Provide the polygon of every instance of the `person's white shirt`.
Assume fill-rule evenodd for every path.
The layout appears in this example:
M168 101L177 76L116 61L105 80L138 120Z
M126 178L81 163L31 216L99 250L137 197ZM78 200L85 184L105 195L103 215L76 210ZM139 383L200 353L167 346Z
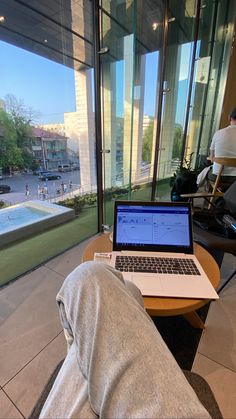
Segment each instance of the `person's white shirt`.
M210 149L210 155L213 157L236 157L236 124L232 124L227 127L219 130L214 134L211 144ZM225 167L223 173L224 176L236 176L236 168ZM219 171L220 165L214 162L213 165L213 174L217 175Z

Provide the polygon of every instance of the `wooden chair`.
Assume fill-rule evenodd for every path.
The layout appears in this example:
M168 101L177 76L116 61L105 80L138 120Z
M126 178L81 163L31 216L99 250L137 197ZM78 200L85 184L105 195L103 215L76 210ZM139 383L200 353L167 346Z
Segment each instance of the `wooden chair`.
M216 182L210 182L212 188L212 192L208 193L209 192L198 192L191 194L182 194L181 197L187 199L191 202L193 207L194 207L193 202L194 198L204 198L208 203L208 209L212 206L214 206L213 201L214 203L215 198L222 196L223 196L223 193L220 188L222 186L221 179L222 174L225 167L236 167L236 157L230 157L223 156L219 157L215 157L213 158L213 162L220 164L220 169L215 181Z
M215 182L213 182L211 183L212 189L212 197L210 198L210 202L208 208L210 207L215 197L222 196L223 196L223 193L220 188L222 184L221 182L221 178L223 171L225 167L236 167L236 157L227 157L221 156L223 157L215 157L213 158L213 162L218 163L220 166L219 172L216 178Z

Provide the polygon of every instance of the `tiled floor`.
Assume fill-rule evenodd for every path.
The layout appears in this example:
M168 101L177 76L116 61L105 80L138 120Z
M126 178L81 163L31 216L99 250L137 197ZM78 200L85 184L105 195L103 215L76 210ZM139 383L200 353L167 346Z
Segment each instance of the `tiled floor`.
M224 288L220 294L220 299L212 303L209 312L206 322L206 327L203 332L193 366L192 370L203 376L210 385L214 393L222 412L224 418L236 419L236 327L236 277L234 277L228 285ZM224 261L222 272L222 278L227 277L236 267L236 263L235 258L231 255L226 255Z
M0 333L1 337L0 346L0 418L21 418L29 415L39 395L56 365L65 355L66 351L64 339L58 316L55 296L67 274L73 270L80 262L82 253L88 242L88 240L14 282L0 291ZM203 333L194 364L193 370L201 374L210 383L225 418L236 418L236 333L234 325L236 324L236 311L235 307L236 293L236 280L234 279L222 293L219 301L212 303L207 320L207 327ZM235 265L235 259L227 255L224 265L223 276Z

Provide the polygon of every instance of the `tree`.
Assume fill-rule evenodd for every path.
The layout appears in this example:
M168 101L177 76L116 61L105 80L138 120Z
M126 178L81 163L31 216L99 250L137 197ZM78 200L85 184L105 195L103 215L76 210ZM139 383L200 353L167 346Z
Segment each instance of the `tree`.
M0 125L3 129L3 135L0 139L0 166L4 169L10 168L10 172L13 165L14 166L23 166L23 160L22 153L20 149L17 144L17 136L13 121L6 111L0 108Z
M31 167L33 159L32 151L31 147L32 143L32 130L31 125L37 114L30 108L26 108L23 101L17 99L14 95L8 94L4 99L4 104L5 112L12 124L12 128L15 132L16 139L16 144L17 148L13 152L12 148L12 159L16 162L12 165L28 168Z
M146 128L145 133L143 140L142 151L142 161L148 164L151 163L152 153L153 138L154 120L152 119L149 123L148 127Z
M172 158L179 158L181 157L182 145L182 127L180 124L176 124L174 130L174 137L172 154Z
M3 103L4 103L4 107L7 113L9 113L12 117L15 123L17 124L18 119L22 119L29 126L34 123L35 119L40 115L35 111L31 107L27 108L24 103L22 99L17 99L14 95L10 94L9 94L5 96Z

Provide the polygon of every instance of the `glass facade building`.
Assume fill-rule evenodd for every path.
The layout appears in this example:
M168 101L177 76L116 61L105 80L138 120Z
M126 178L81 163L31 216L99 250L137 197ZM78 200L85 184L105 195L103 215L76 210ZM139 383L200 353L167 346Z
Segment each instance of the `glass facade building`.
M2 0L0 7L1 20L0 33L2 56L2 66L9 69L7 75L9 82L4 84L5 73L1 69L0 98L8 94L21 95L28 105L40 108L41 115L35 125L63 134L67 140L67 148L79 157L80 172L75 183L79 184L78 194L82 197L86 194L97 195L97 199L93 199L93 206L83 210L89 214L84 222L89 226L87 236L102 230L104 225L112 225L113 199L158 200L170 200L170 179L178 166L191 158L192 168L200 167L207 155L212 136L221 124L223 110L227 114L225 92L234 38L236 7L234 0L76 0L67 1ZM50 143L47 152L52 155L55 151ZM87 235L78 232L78 242ZM20 91L13 86L24 86Z

